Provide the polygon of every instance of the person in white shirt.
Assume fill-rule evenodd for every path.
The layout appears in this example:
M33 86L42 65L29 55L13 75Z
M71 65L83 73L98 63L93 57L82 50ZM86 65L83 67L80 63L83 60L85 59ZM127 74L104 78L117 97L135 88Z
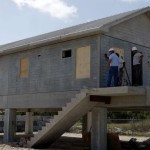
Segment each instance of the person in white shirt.
M118 72L118 86L121 86L122 84L123 74L124 72L125 62L122 56L118 56L120 55L117 53L115 54L117 55L119 59Z
M133 59L132 66L132 85L135 86L142 85L142 68L141 63L142 65L143 54L139 52L138 52L136 47L132 47L132 61Z
M118 71L119 59L117 55L115 54L115 50L112 48L110 48L108 52L109 52L109 59L107 65L107 69L106 67L107 71L109 68L109 71L107 83L107 87L110 87L111 85L111 81L113 77L114 79L114 86L118 86Z

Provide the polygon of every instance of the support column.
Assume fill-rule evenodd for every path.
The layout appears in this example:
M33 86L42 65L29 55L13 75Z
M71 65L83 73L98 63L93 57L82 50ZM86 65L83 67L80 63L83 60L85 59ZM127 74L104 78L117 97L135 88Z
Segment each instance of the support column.
M92 111L92 128L91 143L91 150L107 150L107 109L105 108L97 108L95 107Z
M82 121L83 119L82 124L82 131L85 132L83 131L88 132L91 130L92 122L92 114L93 113L89 112L87 114L83 116Z
M33 134L33 112L26 112L25 126L25 134L30 135L28 134Z
M82 133L87 132L87 114L83 116L82 119Z
M146 104L149 105L150 105L150 91L149 93L150 89L150 86L146 86Z
M4 134L3 141L4 143L13 142L15 139L16 125L16 110L14 109L5 109L4 120Z
M90 131L92 126L92 112L88 112L87 117L87 130Z

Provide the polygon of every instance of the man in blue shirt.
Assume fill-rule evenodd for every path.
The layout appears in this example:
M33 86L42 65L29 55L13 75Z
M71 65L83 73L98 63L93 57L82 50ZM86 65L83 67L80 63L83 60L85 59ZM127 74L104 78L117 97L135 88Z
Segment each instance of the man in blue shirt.
M115 50L112 48L110 48L108 52L109 52L109 59L107 65L107 69L106 67L107 71L109 68L109 71L107 83L107 87L110 87L111 85L111 81L113 77L114 79L114 86L118 86L118 73L119 59L117 55L115 54Z

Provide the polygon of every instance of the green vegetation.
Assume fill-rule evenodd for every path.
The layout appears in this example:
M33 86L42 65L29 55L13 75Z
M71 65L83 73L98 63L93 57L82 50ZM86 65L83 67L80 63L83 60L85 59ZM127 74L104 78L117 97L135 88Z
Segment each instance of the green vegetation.
M108 132L119 133L117 134L124 135L141 136L150 136L150 112L142 111L144 112L135 112L129 111L127 112L109 112L108 115L108 119L107 126ZM82 119L76 123L76 124L71 127L69 131L72 132L77 133L81 133L82 131Z
M108 118L115 119L130 119L134 118L139 119L150 119L150 112L148 111L128 111L114 112L110 112L112 111L108 112L108 115L107 113Z
M108 115L108 125L107 123L108 132L115 132L119 134L129 135L146 136L150 136L150 112L142 111L144 112L133 112L129 111L127 112L109 112Z

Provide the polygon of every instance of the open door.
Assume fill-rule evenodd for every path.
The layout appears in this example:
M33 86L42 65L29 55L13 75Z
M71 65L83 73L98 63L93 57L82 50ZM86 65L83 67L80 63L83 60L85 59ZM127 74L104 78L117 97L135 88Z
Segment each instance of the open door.
M139 86L143 85L143 66L142 68L143 64L143 58L140 63L141 64L135 65L133 64L133 60L135 53L131 51L131 62L132 76L132 86ZM142 53L138 51L137 51L137 53Z

